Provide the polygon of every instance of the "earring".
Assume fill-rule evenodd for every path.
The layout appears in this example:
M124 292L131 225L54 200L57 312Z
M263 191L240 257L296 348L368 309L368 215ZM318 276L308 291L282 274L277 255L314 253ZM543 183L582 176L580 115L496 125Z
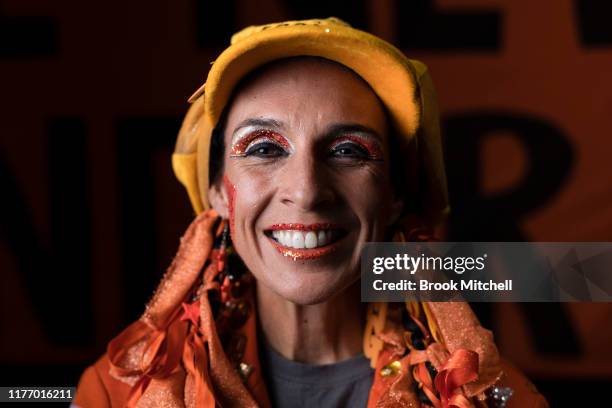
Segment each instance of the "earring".
M220 231L216 259L218 273L217 278L220 290L220 302L219 312L217 316L217 325L220 332L227 333L235 331L241 328L248 318L251 310L250 304L245 297L245 295L251 284L251 279L250 274L246 272L246 268L237 254L231 244L231 238L228 221L224 219L219 227Z
M217 269L220 274L224 271L226 264L227 253L228 243L230 241L229 234L229 226L227 220L222 220L222 230L220 238L219 249L217 257Z
M246 295L253 280L232 245L228 220L222 220L219 228L220 232L216 247L217 253L215 258L217 269L217 280L219 284L218 297L218 307L215 320L218 333L223 345L225 353L236 368L245 381L253 367L242 362L246 348L247 337L241 330L251 314L252 306Z

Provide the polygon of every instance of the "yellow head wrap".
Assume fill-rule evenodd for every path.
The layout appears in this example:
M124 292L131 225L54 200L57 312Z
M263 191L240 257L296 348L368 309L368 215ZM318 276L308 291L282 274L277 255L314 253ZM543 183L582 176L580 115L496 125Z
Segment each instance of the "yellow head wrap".
M368 83L386 107L394 127L405 143L415 143L417 151L418 190L417 194L423 218L434 225L442 220L448 211L448 199L441 144L438 111L432 82L425 65L419 61L407 59L397 48L375 36L353 28L336 18L310 20L292 21L245 28L232 37L231 44L212 65L205 83L189 100L192 104L180 130L173 158L173 168L178 179L186 188L195 211L199 213L208 208L209 155L212 132L234 88L245 75L268 62L288 57L307 56L321 57L341 64L351 69Z

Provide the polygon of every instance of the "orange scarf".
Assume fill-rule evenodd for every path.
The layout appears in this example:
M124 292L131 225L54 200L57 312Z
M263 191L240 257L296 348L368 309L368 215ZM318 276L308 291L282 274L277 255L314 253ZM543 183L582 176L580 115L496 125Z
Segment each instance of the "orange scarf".
M256 318L253 285L247 272L240 281L224 275L226 247L218 244L224 225L213 209L197 216L182 239L179 250L142 317L109 343L107 352L110 363L110 375L131 386L126 407L174 407L214 408L218 406L267 408L271 406L262 375L257 353ZM485 399L484 391L494 384L502 374L497 351L490 332L481 327L468 305L464 303L392 303L369 304L363 350L376 370L367 408L404 406L409 407L474 407L473 401ZM405 307L422 337L418 348L409 337L410 333L402 325L402 314ZM249 290L237 287L250 284ZM421 402L425 394L427 404Z

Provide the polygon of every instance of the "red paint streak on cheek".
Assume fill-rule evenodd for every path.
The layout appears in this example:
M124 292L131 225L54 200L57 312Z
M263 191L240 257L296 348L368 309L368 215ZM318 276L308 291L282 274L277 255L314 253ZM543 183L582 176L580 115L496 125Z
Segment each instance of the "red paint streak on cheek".
M227 175L224 175L223 180L226 191L228 198L229 213L230 231L230 236L233 241L234 236L235 206L236 186L231 183Z

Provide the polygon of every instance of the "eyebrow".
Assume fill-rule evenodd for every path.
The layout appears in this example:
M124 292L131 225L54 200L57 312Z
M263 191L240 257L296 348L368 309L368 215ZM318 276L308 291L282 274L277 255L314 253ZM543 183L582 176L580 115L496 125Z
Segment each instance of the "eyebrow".
M246 127L265 127L274 129L279 130L284 128L284 125L280 122L274 119L270 118L261 117L259 118L250 118L246 119L239 123L237 127L234 129L233 134L234 134L239 130Z
M343 134L350 133L358 133L375 138L380 142L384 141L383 140L382 136L375 130L369 127L360 124L352 123L342 123L338 124L335 124L328 127L325 133L330 137L335 137Z
M338 123L329 126L324 133L327 138L333 138L348 133L358 133L375 139L382 143L384 138L375 130L367 126L355 123ZM234 138L239 130L249 127L254 127L267 128L279 131L286 128L284 123L272 118L261 117L257 118L248 118L239 123L232 133L232 138Z

